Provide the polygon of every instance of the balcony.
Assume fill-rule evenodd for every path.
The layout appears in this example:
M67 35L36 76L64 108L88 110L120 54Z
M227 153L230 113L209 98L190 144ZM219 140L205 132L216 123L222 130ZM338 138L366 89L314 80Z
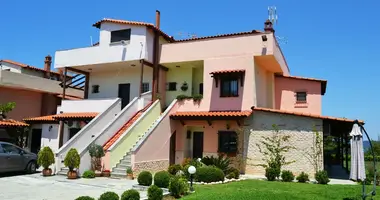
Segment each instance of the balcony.
M8 71L0 70L0 86L16 88L43 92L56 94L60 94L62 93L62 89L60 85L59 84L60 82L58 81L47 79L35 76L32 76L24 74L12 72ZM75 90L71 89L67 89L66 94L72 96L83 97L83 91Z
M145 58L145 52L140 43L113 43L112 44L95 46L88 47L57 51L55 55L55 68L83 66L95 65L99 65L107 63L111 63L129 61L143 59Z

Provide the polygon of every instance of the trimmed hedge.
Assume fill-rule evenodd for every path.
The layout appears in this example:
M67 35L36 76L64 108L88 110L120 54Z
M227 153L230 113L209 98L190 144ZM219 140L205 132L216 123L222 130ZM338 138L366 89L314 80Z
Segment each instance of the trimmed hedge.
M153 185L149 187L147 192L148 196L148 200L162 200L163 198L163 190L157 186L155 185Z
M147 171L142 171L138 176L138 183L139 185L148 186L152 185L153 178L151 172Z
M154 185L155 185L161 188L168 188L170 180L170 176L169 172L165 171L159 171L161 172L157 172L154 176Z
M212 166L204 166L206 167L201 167L197 169L195 176L196 180L199 182L203 182L208 183L213 182L224 181L224 178L225 176L222 170L216 167Z
M94 200L96 199L89 196L81 196L75 199L76 200Z
M99 197L99 199L97 200L119 200L119 198L118 194L114 193L116 192L109 191L104 193Z
M126 190L121 196L120 200L140 200L140 195L138 191L134 189L129 189L131 190Z
M82 178L95 178L95 172L91 170L88 170L84 172L82 176Z

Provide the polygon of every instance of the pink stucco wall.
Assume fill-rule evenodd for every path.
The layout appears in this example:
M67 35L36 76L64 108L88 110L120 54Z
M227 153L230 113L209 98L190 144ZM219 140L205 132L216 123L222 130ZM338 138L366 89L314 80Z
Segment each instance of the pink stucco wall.
M0 87L0 103L16 102L16 107L9 113L7 117L13 119L17 120L21 120L28 117L34 117L39 116L41 115L41 111L42 93L32 91L22 90L10 88Z
M290 111L295 111L321 115L322 110L322 102L321 87L321 83L316 81L302 80L289 78L279 77L275 76L275 108L278 109ZM302 92L305 91L307 92L307 103L297 103L296 100L296 96L295 96L298 91Z

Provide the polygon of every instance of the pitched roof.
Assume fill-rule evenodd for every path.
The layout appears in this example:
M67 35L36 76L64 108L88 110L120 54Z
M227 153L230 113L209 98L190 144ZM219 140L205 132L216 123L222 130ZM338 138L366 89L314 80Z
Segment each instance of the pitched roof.
M28 118L23 119L24 121L29 122L53 122L57 120L53 119L55 118L53 117L57 115L48 115L46 116L42 116L38 117Z
M299 116L315 118L322 119L338 121L347 122L353 122L356 120L351 119L334 117L326 116L319 115L315 114L301 112L289 111L282 110L269 108L256 107L252 107L252 110L255 111L271 112L273 113L286 114ZM359 122L364 124L364 121L362 120L358 120Z
M23 122L18 121L11 119L2 119L4 120L0 120L0 127L14 127L25 126L29 126L29 125Z
M99 114L95 112L79 112L77 113L61 113L54 116L52 117L55 119L64 119L81 118L93 118L97 116Z
M311 78L296 76L288 76L280 75L276 74L277 77L287 78L300 80L313 81L320 82L321 84L321 91L322 95L324 95L326 91L327 84L327 80Z
M24 68L33 70L37 71L46 72L46 70L32 66L25 64L10 60L4 59L2 60L0 60L0 62L4 62L18 66ZM58 72L50 71L50 73L58 75L61 75Z
M124 24L130 25L145 26L154 30L158 31L163 37L169 41L174 41L174 38L168 35L154 25L155 24L142 22L132 21L122 20L107 18L105 18L93 24L94 27L99 28L100 28L101 23L107 22L111 23Z
M176 117L247 117L251 115L252 111L197 111L193 112L189 111L190 112L185 112L181 111L183 112L176 112L170 115L170 116L175 118Z
M222 34L210 36L198 37L186 39L178 40L173 41L176 42L183 42L192 41L208 39L217 38L226 37L237 36L248 35L252 35L264 33L264 32L257 30L253 30L251 31L242 32L234 33Z

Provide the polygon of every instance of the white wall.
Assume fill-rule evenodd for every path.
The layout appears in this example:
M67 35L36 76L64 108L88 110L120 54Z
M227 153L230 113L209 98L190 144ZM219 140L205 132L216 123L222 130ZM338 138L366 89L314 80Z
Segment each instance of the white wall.
M1 70L6 70L10 69L11 72L21 73L21 67L16 65L11 64L6 62L0 62L1 66Z
M59 125L57 124L42 124L42 131L41 144L41 148L45 146L49 146L53 151L54 152L58 150L59 141L58 132ZM49 128L51 126L52 128L49 132Z
M135 66L137 67L124 69L122 68L118 70L105 72L92 72L90 75L90 79L89 94L88 99L104 98L118 98L118 85L124 83L130 83L130 100L139 95L140 75L140 66ZM149 83L150 91L152 87L152 75L153 71L151 67L144 66L144 71L143 82ZM92 93L92 85L99 85L99 93Z
M97 99L77 100L66 100L62 101L62 103L59 109L59 110L65 112L63 113L67 113L90 112L98 112L100 113L104 111L113 103L114 103L116 98L108 99Z
M55 55L55 68L61 68L67 66L83 66L87 65L117 62L135 60L143 59L147 59L146 51L146 40L147 28L143 26L123 25L119 24L107 23L102 23L100 30L99 45L100 46L96 46L81 48L66 50L57 51ZM131 35L130 42L125 44L118 43L110 44L111 31L125 29L129 29L127 28L131 28Z

